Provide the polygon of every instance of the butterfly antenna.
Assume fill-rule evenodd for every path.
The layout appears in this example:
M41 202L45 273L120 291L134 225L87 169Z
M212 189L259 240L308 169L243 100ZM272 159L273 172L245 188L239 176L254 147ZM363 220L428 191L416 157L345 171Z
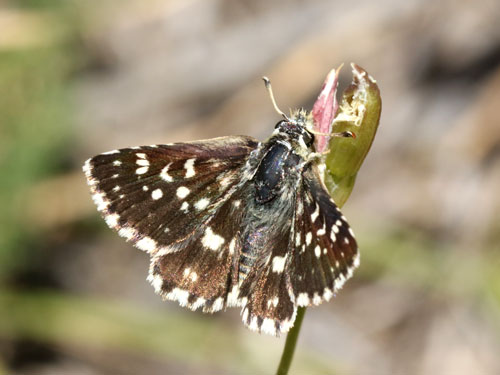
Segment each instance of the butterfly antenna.
M356 139L356 134L350 131L345 131L343 132L337 133L333 133L330 135L334 137L338 137L351 138Z
M266 89L267 90L273 105L276 112L282 116L285 120L290 121L290 120L286 114L282 111L278 107L276 102L274 96L270 80L265 76L264 75L263 79Z

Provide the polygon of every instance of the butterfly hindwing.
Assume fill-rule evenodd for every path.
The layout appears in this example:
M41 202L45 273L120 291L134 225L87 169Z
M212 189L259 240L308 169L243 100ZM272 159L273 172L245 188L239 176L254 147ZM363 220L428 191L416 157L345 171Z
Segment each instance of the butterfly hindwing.
M256 262L242 284L239 295L243 302L242 317L244 324L252 330L267 333L277 336L288 331L293 325L296 313L296 307L293 301L289 280L290 276L286 271L292 255L289 250L289 240L291 229L291 219L283 223L279 231L273 232L269 236L272 244Z
M186 306L194 310L202 306L204 312L214 312L225 308L228 304L236 306L236 295L231 296L231 292L238 281L237 266L241 246L238 234L246 202L240 198L241 191L236 191L215 210L205 224L201 226L180 246L180 250L173 252L159 252L152 258L149 279L156 291L166 299L178 301L182 306Z
M356 241L344 217L324 188L316 168L308 164L304 170L293 199L292 211L289 216L294 219L280 221L281 230L268 236L272 239L272 245L260 261L256 263L241 287L240 294L245 302L242 310L243 322L251 329L275 335L287 332L294 322L297 306L307 306L329 300L333 295L351 275L358 262L358 255Z
M84 168L93 196L94 200L109 226L141 249L151 253L159 251L177 251L179 243L190 237L202 223L209 219L214 211L228 196L240 181L240 170L251 152L259 145L252 137L219 137L205 141L167 145L148 146L118 150L99 155L87 161Z
M319 177L317 170L313 167L309 167L304 170L303 177L303 183L296 197L297 201L292 242L294 255L290 266L291 282L297 305L302 306L317 305L325 300L329 300L334 294L352 274L353 269L358 265L359 259L357 245L353 233L342 214L325 189Z

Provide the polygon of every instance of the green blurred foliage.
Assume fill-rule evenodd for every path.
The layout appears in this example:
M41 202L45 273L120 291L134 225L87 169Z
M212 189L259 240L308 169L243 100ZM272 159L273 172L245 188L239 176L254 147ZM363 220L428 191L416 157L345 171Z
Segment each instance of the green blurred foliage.
M7 277L12 269L23 264L27 257L35 255L30 244L36 231L25 220L25 193L35 182L62 169L67 160L70 137L72 130L71 120L70 73L75 69L78 54L67 53L72 47L73 32L57 20L67 20L65 12L52 13L55 28L66 29L64 37L55 43L41 45L0 50L0 167L3 177L0 182L0 265L0 279Z

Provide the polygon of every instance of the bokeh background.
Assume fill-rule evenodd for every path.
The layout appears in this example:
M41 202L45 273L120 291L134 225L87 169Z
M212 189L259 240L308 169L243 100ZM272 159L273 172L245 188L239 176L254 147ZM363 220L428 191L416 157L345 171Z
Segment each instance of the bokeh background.
M107 0L99 1L13 0L0 3L0 374L266 374L274 372L285 340L246 331L236 309L210 316L192 312L157 297L146 280L149 259L106 227L91 201L80 165L89 157L108 150L135 145L200 139L233 134L247 134L264 140L278 120L259 77L270 76L280 107L311 107L329 69L354 61L377 79L384 104L379 131L344 211L356 233L362 252L360 269L333 301L307 311L292 369L293 374L500 374L500 14L498 0L384 1L150 0ZM341 74L342 88L351 81L348 63Z

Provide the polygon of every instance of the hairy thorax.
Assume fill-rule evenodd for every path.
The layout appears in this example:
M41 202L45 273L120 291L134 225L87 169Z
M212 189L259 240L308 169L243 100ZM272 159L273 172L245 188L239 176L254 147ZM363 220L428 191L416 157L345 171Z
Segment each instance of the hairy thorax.
M279 231L289 226L285 221L293 219L294 202L297 186L301 179L301 175L304 164L304 159L296 153L289 143L278 141L270 144L262 153L259 164L253 177L251 187L252 191L250 195L252 199L248 202L247 210L242 222L242 248L239 265L239 281L242 282L245 278L257 259L261 261L267 261L271 248L274 243L269 243L279 236ZM288 246L286 242L278 246Z

